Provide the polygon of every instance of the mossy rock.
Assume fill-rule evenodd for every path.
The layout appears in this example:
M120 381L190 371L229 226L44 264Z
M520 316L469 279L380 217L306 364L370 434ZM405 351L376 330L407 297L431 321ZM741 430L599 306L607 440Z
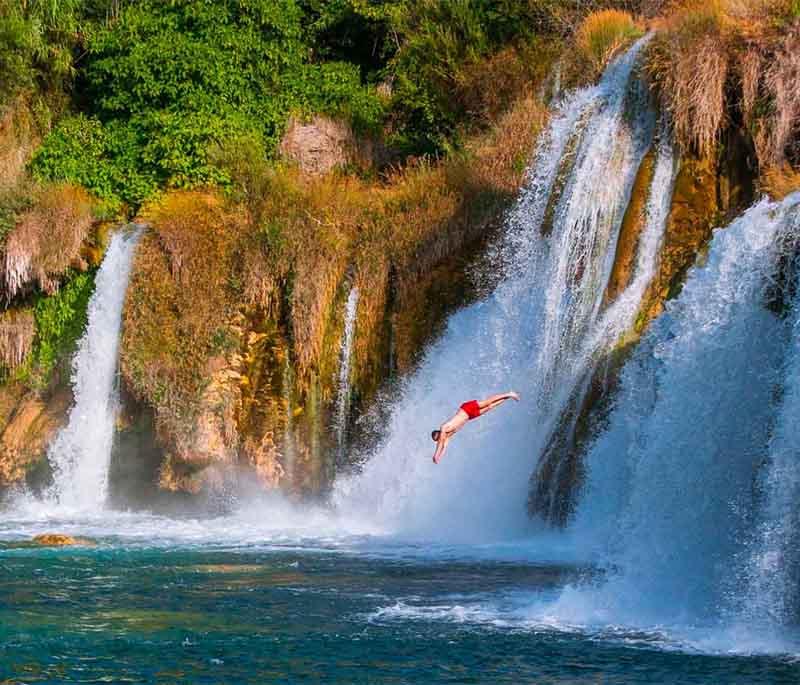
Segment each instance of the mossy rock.
M46 547L81 546L95 546L96 542L88 538L76 537L64 534L54 533L45 533L33 537L31 542L35 545Z

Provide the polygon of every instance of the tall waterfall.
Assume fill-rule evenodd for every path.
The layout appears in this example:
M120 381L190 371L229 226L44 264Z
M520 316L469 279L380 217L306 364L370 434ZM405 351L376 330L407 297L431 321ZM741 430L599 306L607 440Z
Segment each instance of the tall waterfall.
M121 318L134 252L139 236L139 230L123 230L114 235L96 278L95 290L88 307L88 325L73 361L72 383L75 399L66 427L62 429L49 449L48 457L54 472L54 482L49 496L60 506L72 509L95 510L102 508L106 500L108 487L108 474L117 402L116 385Z
M622 389L606 431L596 440L588 455L588 477L572 530L583 549L592 549L609 575L599 587L577 588L563 595L557 610L569 620L610 620L633 624L691 624L699 620L730 621L732 616L748 617L748 621L784 623L797 615L797 501L800 466L798 459L798 311L795 261L800 240L800 193L779 204L762 201L725 230L716 231L706 265L694 267L680 296L654 324L623 371Z
M655 117L635 67L646 37L610 66L599 85L572 93L558 106L536 152L528 184L508 222L499 260L508 276L491 297L453 315L443 338L431 348L422 366L394 400L388 440L357 475L338 481L333 498L342 510L381 521L389 529L438 537L475 539L521 534L531 526L525 512L529 475L562 408L592 360L631 326L642 294L650 278L663 231L674 166L670 141L662 139L648 207L648 224L640 240L635 275L615 304L603 309L603 295L613 263L619 231L637 171L657 132ZM462 401L512 387L522 392L522 404L504 407L467 427L453 442L442 464L434 468L430 459L434 447L429 432L453 413Z
M344 325L340 350L340 362L336 404L334 422L335 434L337 449L341 452L344 447L345 436L349 414L351 398L351 385L350 378L352 349L354 340L359 292L357 287L353 286L350 290L345 305Z

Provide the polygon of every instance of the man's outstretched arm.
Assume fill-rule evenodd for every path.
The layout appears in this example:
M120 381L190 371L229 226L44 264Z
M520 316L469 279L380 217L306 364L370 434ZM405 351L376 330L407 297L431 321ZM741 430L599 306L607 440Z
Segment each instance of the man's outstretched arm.
M437 442L437 446L435 452L433 456L433 463L438 464L442 457L443 457L447 447L448 438L445 431L441 429L439 438Z

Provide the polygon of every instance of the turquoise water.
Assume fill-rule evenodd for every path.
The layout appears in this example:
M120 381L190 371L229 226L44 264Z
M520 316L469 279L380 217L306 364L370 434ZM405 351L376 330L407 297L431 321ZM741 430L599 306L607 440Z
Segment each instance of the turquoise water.
M88 522L59 521L59 530L94 535L96 548L36 548L24 542L34 533L55 529L54 520L4 521L0 533L0 683L119 682L148 683L554 683L567 685L609 683L800 683L800 663L792 656L706 653L656 630L644 631L611 625L592 628L565 625L532 608L553 601L566 585L587 577L602 580L581 564L537 561L512 542L499 547L421 545L370 535L313 537L306 529L266 533L260 542L254 520L173 521L159 518L111 517ZM220 540L225 529L233 540Z

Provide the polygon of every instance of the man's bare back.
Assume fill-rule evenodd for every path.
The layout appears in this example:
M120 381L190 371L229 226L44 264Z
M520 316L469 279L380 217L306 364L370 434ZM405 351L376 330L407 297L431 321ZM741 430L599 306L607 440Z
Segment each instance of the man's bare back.
M459 430L470 420L478 418L511 398L519 402L519 394L511 391L505 393L493 395L483 400L471 400L462 404L454 416L440 426L438 430L432 431L431 437L437 444L436 450L433 456L433 462L438 464L445 452L449 441L455 433Z

